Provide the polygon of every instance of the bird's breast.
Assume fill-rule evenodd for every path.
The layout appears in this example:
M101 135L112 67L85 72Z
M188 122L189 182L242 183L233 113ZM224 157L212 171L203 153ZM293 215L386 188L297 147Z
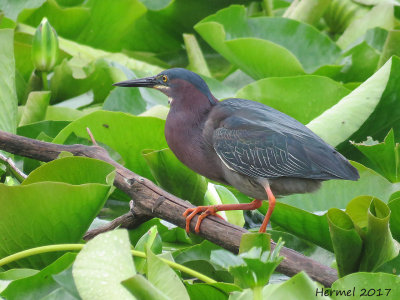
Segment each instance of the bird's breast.
M165 138L170 149L181 162L194 171L210 179L224 182L222 174L219 174L221 168L216 168L216 164L220 162L214 149L210 143L204 139L202 132L202 124L193 124L193 118L188 118L185 116L170 116L171 112L167 117L165 129Z

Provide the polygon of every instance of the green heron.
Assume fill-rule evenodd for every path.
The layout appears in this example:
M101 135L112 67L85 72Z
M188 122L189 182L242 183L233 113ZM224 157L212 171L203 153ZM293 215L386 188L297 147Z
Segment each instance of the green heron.
M213 96L204 80L197 74L182 68L173 68L162 72L156 76L119 82L113 85L125 87L142 87L155 88L168 96L170 107L165 126L165 137L170 148L179 160L194 171L212 180L232 186L254 199L251 203L212 205L186 209L184 213L186 217L186 231L189 232L190 222L196 214L201 213L194 229L199 232L201 223L204 218L219 211L236 210L251 210L259 208L264 198L269 200L268 210L259 231L265 232L275 205L275 196L312 192L318 189L323 181L332 179L358 180L359 174L348 160L305 126L290 116L260 103L244 99L232 98L220 102Z

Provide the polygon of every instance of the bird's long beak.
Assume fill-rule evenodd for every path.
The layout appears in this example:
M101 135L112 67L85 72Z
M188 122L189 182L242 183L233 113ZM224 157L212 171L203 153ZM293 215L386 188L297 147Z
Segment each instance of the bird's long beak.
M149 77L137 79L128 80L119 82L118 83L114 83L113 86L130 87L147 87L151 88L158 84L156 77L152 76L154 77Z

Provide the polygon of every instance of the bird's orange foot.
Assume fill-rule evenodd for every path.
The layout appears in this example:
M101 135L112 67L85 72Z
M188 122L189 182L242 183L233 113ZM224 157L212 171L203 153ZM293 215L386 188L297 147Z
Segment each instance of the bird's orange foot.
M203 219L210 215L213 215L218 217L224 220L225 219L221 216L217 214L217 210L216 206L212 205L214 206L201 206L194 208L188 208L183 214L186 218L186 232L189 233L190 231L190 223L194 216L201 212L202 212L197 221L195 228L195 232L199 234L201 222L203 221Z

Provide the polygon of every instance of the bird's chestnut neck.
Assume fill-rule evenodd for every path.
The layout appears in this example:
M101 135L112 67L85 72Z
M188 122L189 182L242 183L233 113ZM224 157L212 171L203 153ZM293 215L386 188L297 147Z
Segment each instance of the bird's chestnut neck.
M177 79L171 82L171 87L162 92L168 96L170 103L170 112L182 112L188 115L197 115L201 116L208 112L212 107L218 103L218 100L213 96L209 90L205 91L200 90L190 83L186 81Z

